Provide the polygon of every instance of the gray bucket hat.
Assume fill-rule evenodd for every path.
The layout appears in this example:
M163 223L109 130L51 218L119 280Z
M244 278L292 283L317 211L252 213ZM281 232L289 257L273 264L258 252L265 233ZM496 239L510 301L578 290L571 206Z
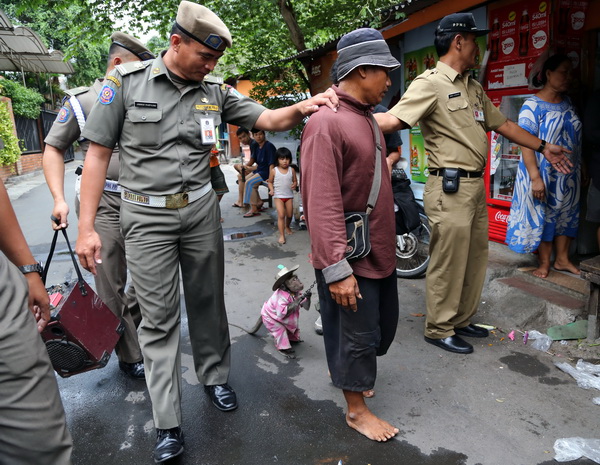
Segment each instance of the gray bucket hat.
M343 36L339 41L337 47L338 56L337 63L337 79L341 80L357 67L362 66L375 66L384 67L392 70L400 67L400 63L391 54L388 46L380 32L371 28L359 28Z

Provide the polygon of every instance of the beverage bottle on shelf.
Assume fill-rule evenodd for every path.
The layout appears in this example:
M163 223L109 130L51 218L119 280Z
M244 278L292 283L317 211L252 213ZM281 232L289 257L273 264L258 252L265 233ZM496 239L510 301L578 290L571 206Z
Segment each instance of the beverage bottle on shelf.
M490 39L490 61L494 61L498 60L499 56L500 38L500 31L499 18L495 17L493 23L491 30Z
M524 9L520 20L519 31L519 56L527 56L529 47L529 38L530 34L529 27L529 19L528 10Z

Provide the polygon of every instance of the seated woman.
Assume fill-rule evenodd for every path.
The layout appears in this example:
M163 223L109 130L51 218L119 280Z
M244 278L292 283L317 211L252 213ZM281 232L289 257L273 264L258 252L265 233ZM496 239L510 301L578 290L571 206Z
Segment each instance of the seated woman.
M506 239L509 249L519 253L534 252L537 248L539 255L539 266L533 273L536 277L545 278L549 275L553 245L556 251L554 266L556 270L579 274L579 269L570 260L568 254L571 241L577 234L579 219L582 124L570 100L565 94L569 88L572 64L566 55L554 55L545 62L539 75L534 78L533 85L543 85L542 89L534 96L526 100L521 109L518 124L527 131L550 143L560 145L572 151L569 157L573 164L573 170L568 174L562 174L546 160L542 154L523 147L514 189Z

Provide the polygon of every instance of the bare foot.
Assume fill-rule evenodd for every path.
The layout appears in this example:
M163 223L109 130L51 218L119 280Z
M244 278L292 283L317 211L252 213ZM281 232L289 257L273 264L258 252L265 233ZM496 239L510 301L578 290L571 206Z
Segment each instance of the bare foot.
M286 243L285 237L281 236L280 237L278 240L278 242L281 246L282 245Z
M372 389L364 391L363 390L362 394L364 398L370 398L374 397L375 393L376 392Z
M357 412L347 413L346 418L347 424L352 428L372 440L380 442L384 442L395 436L400 431L387 422L378 418L366 407L363 411Z
M565 264L555 261L554 266L554 268L558 271L565 271L578 275L580 274L580 270L571 262L570 261Z
M288 228L285 229L286 234L290 235L295 233L294 232L292 229Z
M548 265L541 265L541 263L537 269L533 271L533 275L540 278L545 278L548 276L550 267L548 263Z

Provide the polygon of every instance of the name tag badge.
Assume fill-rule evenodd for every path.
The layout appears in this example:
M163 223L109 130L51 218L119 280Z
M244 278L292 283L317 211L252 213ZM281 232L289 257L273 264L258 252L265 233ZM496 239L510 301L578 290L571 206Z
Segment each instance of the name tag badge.
M480 122L484 122L485 120L484 114L483 110L478 109L474 109L474 116L476 121Z
M202 143L206 145L209 144L214 144L217 142L216 137L216 133L215 128L214 119L209 117L205 117L200 119Z

